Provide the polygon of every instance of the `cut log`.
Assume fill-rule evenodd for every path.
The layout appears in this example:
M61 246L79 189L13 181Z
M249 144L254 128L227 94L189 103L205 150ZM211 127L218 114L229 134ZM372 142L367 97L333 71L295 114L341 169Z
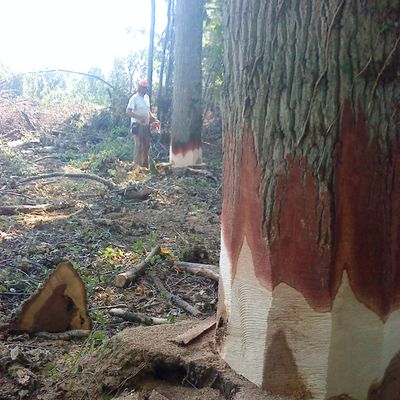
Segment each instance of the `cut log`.
M121 318L127 321L141 323L139 324L148 325L154 325L159 324L168 323L168 320L164 318L159 318L147 316L142 314L124 310L118 308L114 308L109 310L109 314L113 316Z
M137 264L131 269L123 273L119 274L115 277L115 286L119 288L123 288L127 287L130 283L136 279L141 275L142 275L147 266L150 265L152 258L160 253L161 249L159 245L153 248L147 257L141 262Z
M85 286L82 280L70 262L61 262L37 292L22 305L21 310L16 320L11 322L9 330L15 332L29 332L31 333L43 331L50 332L63 332L76 329L83 330L91 330L92 324L88 314L86 292Z
M171 293L165 288L161 281L157 276L153 275L152 279L155 285L160 292L167 300L176 305L182 309L195 316L197 316L201 315L201 312L195 307L191 305L182 299L178 296Z
M175 261L174 265L178 268L184 270L184 271L195 275L199 275L217 281L219 280L219 276L218 269L216 266L208 264L192 263L181 261Z

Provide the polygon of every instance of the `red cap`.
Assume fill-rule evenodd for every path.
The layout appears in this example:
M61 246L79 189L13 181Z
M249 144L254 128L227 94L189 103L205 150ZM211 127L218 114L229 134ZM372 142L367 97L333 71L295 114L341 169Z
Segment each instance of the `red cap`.
M148 84L147 81L143 80L141 80L140 82L139 80L138 86L139 86L143 87L148 88Z

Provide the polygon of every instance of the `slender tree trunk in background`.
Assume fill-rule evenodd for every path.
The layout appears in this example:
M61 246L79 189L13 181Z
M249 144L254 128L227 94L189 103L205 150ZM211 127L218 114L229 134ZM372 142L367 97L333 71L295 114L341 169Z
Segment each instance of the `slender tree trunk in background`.
M176 9L175 43L174 52L174 76L170 157L171 164L178 166L186 166L202 163L201 131L202 127L201 88L202 33L204 8L202 0L176 0Z
M150 34L150 38L148 56L148 68L147 79L149 86L149 94L151 97L152 89L152 81L153 71L154 49L154 43L155 21L155 11L156 13L155 6L155 0L151 0L151 17Z
M171 6L170 15L171 19L170 24L170 38L168 55L169 55L167 72L166 75L165 87L166 91L166 96L168 99L172 98L172 81L174 65L174 57L175 35L175 0L171 0Z
M223 358L236 370L258 385L277 394L319 399L346 394L358 399L391 400L400 398L400 200L399 79L400 3L392 0L328 0L323 2L308 0L224 0L225 73L224 126L225 147L219 311L218 346Z
M166 95L164 98L164 92L163 88L164 76L165 68L166 64L167 48L170 43L171 39L171 12L172 0L168 0L167 11L167 25L164 38L162 56L160 68L159 79L159 83L157 99L157 116L160 121L162 125L164 125L166 113L167 113L167 100Z

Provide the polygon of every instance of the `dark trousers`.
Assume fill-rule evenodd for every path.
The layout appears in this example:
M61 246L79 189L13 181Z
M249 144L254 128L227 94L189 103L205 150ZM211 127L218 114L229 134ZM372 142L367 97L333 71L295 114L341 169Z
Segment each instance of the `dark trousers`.
M150 125L139 125L137 129L132 129L134 144L134 162L140 166L145 167L149 167L149 159L150 137Z

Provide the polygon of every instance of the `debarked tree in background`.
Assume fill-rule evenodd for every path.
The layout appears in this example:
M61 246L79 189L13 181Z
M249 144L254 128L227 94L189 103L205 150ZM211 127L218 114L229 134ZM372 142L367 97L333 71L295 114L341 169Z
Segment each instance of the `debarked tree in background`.
M220 352L229 365L255 383L277 394L301 395L305 398L325 399L345 393L357 399L392 399L399 398L400 339L400 207L399 74L399 1L345 0L314 1L310 0L224 0L225 73L224 82L224 135L225 141L222 228L221 274L217 339Z

